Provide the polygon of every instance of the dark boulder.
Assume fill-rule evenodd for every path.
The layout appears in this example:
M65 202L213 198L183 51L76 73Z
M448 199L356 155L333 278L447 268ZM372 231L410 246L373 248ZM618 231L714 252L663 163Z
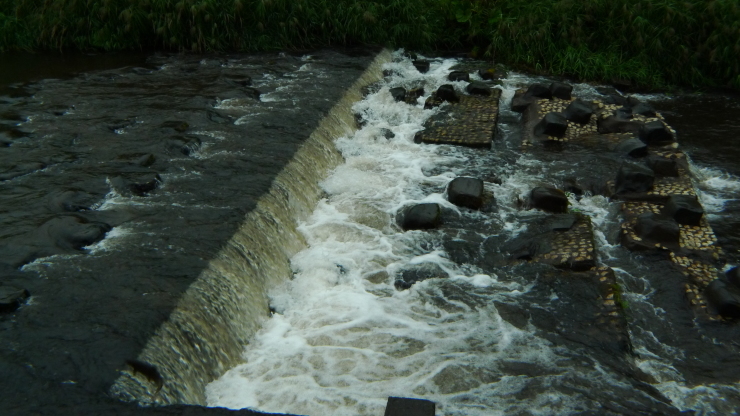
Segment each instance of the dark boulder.
M188 123L183 121L164 121L160 126L161 128L166 129L171 129L177 132L185 132L189 127Z
M635 227L635 231L638 236L649 243L656 244L670 248L677 248L679 244L680 231L677 223L670 218L654 213L645 213L638 216Z
M389 92L395 101L404 101L406 97L406 89L402 87L394 87L396 88L391 88Z
M605 97L604 97L603 101L605 104L618 105L623 106L627 105L627 98L619 94L610 94Z
M189 135L183 135L181 136L174 136L168 139L165 144L167 151L171 153L178 153L187 156L189 156L201 148L201 140L197 136Z
M525 94L526 96L547 99L552 99L552 93L548 86L541 84L532 84L527 90Z
M30 296L30 294L28 290L10 286L0 286L0 313L11 313L17 310L21 305L25 303Z
M657 114L654 108L648 104L640 102L631 109L633 114L640 115L647 117L656 117Z
M246 87L242 89L242 90L247 97L255 100L259 101L262 93L258 89L250 87Z
M450 202L456 205L473 209L480 209L483 204L483 197L484 185L481 179L466 177L459 177L452 180L447 187L448 199Z
M560 113L551 112L545 115L545 116L534 128L534 133L537 135L542 135L560 137L564 136L568 126L566 118Z
M659 156L650 156L647 160L648 166L654 171L656 175L670 177L675 177L679 176L678 168L678 164L676 160L663 157Z
M207 118L212 122L219 124L231 124L236 120L228 114L223 114L215 110L209 109L206 113Z
M626 92L632 89L633 85L631 81L626 79L616 79L612 81L612 86L620 91Z
M444 84L446 85L441 85L435 93L436 98L443 101L454 102L459 102L459 97L453 86L450 84Z
M482 69L478 70L478 74L482 80L493 80L495 75L495 69L491 68L487 69Z
M735 267L727 271L725 275L729 282L738 288L740 288L740 267Z
M714 306L719 314L725 317L732 318L740 318L740 291L720 279L715 279L705 290L705 295L712 306Z
M116 192L123 196L145 196L156 189L162 182L161 177L155 173L148 173L150 174L127 175L126 177L120 176L110 179L110 184Z
M425 73L429 71L430 67L430 65L429 61L425 60L414 60L412 63L417 70L421 73Z
M648 153L648 146L644 142L637 138L633 138L620 142L615 148L615 152L637 158L646 156Z
M618 118L619 119L625 120L629 120L633 118L633 113L631 108L626 106L624 106L614 111L614 116Z
M555 213L563 213L567 212L569 203L567 197L563 191L554 188L536 187L531 191L529 199L529 207L536 208L545 211Z
M646 123L639 129L639 138L649 145L662 145L669 144L674 142L674 137L672 133L663 122L657 120Z
M597 130L599 134L620 133L629 133L638 134L642 126L640 122L622 119L613 115L603 118L599 118L597 121Z
M643 193L649 191L653 186L655 178L654 172L645 166L633 164L626 164L621 167L618 172L615 185L615 191L617 194L634 193Z
M491 89L486 84L479 82L473 81L466 86L466 90L469 94L473 95L490 96L491 94Z
M389 397L385 411L384 416L435 416L435 403L429 400L397 397Z
M699 226L704 213L703 209L696 196L686 195L671 195L663 208L663 214L673 219L679 224L695 226Z
M570 230L574 226L578 219L577 215L573 214L558 214L554 215L550 222L550 229L554 231L562 232Z
M101 222L93 222L77 216L69 215L52 219L43 224L38 231L40 240L45 241L58 248L68 251L75 250L79 250L86 246L90 245L103 239L106 233L112 229L109 225Z
M49 195L48 202L49 209L53 212L76 212L89 210L91 206L95 203L98 198L94 195L78 190L67 190L65 191L55 192Z
M588 103L580 99L576 99L568 105L562 113L567 120L577 123L582 124L588 124L593 114L592 106Z
M511 107L512 111L518 112L519 113L523 113L528 107L530 105L536 101L535 97L528 96L523 92L517 92L512 99Z
M416 102L416 100L424 95L425 91L423 87L416 87L406 92L406 102Z
M441 209L439 205L435 203L423 203L408 207L402 211L400 218L398 222L402 229L406 231L411 230L435 229L441 222Z
M394 286L399 290L409 289L414 284L418 282L433 278L447 278L448 274L436 263L419 263L421 264L410 265L400 271L395 281Z
M392 130L385 128L381 128L380 131L381 135L386 139L391 139L395 137L396 136L395 134Z
M570 100L573 88L571 85L563 83L557 82L553 82L555 83L550 84L549 89L552 97L557 98L564 100Z
M149 153L148 154L144 154L135 159L134 162L136 164L143 167L148 167L152 165L156 162L156 158L153 154Z
M452 71L447 77L449 81L469 81L470 79L469 73L465 71Z
M627 100L626 106L630 108L634 107L642 103L639 99L633 96L630 96L626 97L626 102Z

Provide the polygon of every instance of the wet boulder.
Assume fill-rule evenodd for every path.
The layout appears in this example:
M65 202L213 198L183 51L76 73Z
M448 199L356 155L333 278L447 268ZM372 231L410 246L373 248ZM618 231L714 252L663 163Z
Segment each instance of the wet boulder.
M228 114L223 114L215 110L209 109L206 113L208 120L214 123L221 124L231 124L236 120Z
M397 397L389 397L385 411L384 416L435 416L435 403L429 400L409 398Z
M486 80L493 80L495 75L495 69L491 68L487 69L482 69L478 70L478 74L481 79Z
M576 99L568 105L562 114L569 121L581 124L588 124L593 114L592 106L588 103L580 99Z
M678 168L678 164L676 160L659 156L652 156L647 159L647 165L654 171L656 175L670 177L675 177L679 176Z
M615 151L618 153L630 156L631 157L637 158L646 156L648 153L648 146L644 142L637 138L631 138L621 142L615 147Z
M262 94L258 89L251 87L246 87L242 89L243 93L249 98L259 101Z
M632 108L642 103L637 97L632 96L628 96L627 98L626 96L626 102L625 106Z
M394 87L396 88L391 88L389 92L395 101L399 102L400 101L404 101L406 97L406 89L402 87Z
M617 93L613 93L615 94L609 94L604 97L603 102L606 104L616 105L620 105L622 106L627 105L627 98Z
M450 84L446 84L439 87L435 94L436 98L443 101L452 102L459 102L459 97L453 86Z
M715 307L718 313L724 317L731 318L740 318L740 290L729 285L724 281L720 279L716 279L706 288L704 293L711 305Z
M663 208L663 214L673 219L679 224L695 226L699 226L704 213L703 209L696 196L686 195L671 195Z
M599 134L620 133L631 133L635 134L639 133L642 123L635 121L623 119L613 115L606 117L602 117L597 120L597 130Z
M654 108L648 104L641 102L631 108L633 114L640 115L647 117L656 117L657 114Z
M470 77L468 72L464 71L452 71L447 77L449 81L470 81Z
M669 144L674 142L674 138L673 134L663 122L657 120L646 123L639 129L639 138L649 145L662 145Z
M425 91L423 87L418 87L410 89L408 92L407 90L406 96L405 98L406 102L415 102L421 97L424 95Z
M433 229L439 226L441 222L441 209L439 205L435 203L422 203L408 207L401 212L398 222L401 227L404 231L413 230Z
M649 243L656 244L670 248L676 248L679 244L680 231L677 223L672 219L659 214L651 213L645 213L638 216L635 226L635 233L642 239Z
M187 156L189 156L201 148L201 141L199 137L192 135L183 135L181 136L174 136L168 139L165 144L167 151L171 153L178 153Z
M564 192L556 188L536 187L530 193L528 206L548 212L557 213L566 213L569 205L568 199Z
M425 73L429 71L430 67L430 65L429 61L425 60L416 60L412 61L413 66L421 73Z
M527 96L525 92L521 92L517 91L512 99L511 107L512 111L518 112L519 113L523 113L528 107L530 105L536 101L536 98L534 97Z
M485 84L481 82L474 81L469 83L466 87L466 91L471 95L490 96L491 94L491 89Z
M532 84L527 90L525 94L526 96L531 97L546 99L552 99L552 92L548 86L541 84Z
M429 279L436 278L447 278L448 275L438 264L428 262L418 264L410 265L399 272L394 285L398 290L409 289L415 283Z
M624 106L614 111L614 116L619 119L625 120L629 120L633 119L633 113L631 108L626 106Z
M43 224L39 230L39 239L42 244L56 247L67 251L76 250L80 250L84 247L95 243L103 239L106 233L112 229L109 225L101 222L94 222L78 216L69 215L52 219Z
M549 87L550 92L552 97L557 98L564 100L570 100L573 88L571 85L563 83L557 82L553 82Z
M393 138L396 136L394 132L392 130L385 128L381 128L380 131L381 135L386 139L388 140Z
M466 177L460 177L453 179L447 186L448 200L452 203L458 206L474 209L480 209L483 204L483 197L484 185L481 179Z
M735 267L727 271L725 275L728 281L735 286L735 287L740 288L740 267Z
M116 192L123 196L145 196L156 189L161 184L162 180L160 176L156 173L150 173L144 174L122 176L118 176L110 179L110 185Z
M53 212L76 212L89 210L98 198L91 194L78 190L67 190L51 193L48 198L48 207Z
M645 166L634 164L625 164L619 169L615 184L615 191L617 194L636 193L643 193L649 191L653 186L655 178L654 172L652 170Z
M564 136L568 126L566 118L560 113L551 112L545 115L545 116L534 128L534 132L536 135L540 135L560 137Z
M10 286L0 286L0 313L11 313L15 311L30 298L30 294L28 290Z

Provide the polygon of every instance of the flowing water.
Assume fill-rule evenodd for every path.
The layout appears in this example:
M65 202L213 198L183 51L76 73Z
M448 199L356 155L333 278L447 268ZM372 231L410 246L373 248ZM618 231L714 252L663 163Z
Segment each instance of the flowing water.
M412 137L437 110L423 110L424 96L415 106L394 102L388 89L423 85L428 94L445 81L454 59L433 59L430 72L421 75L399 51L384 67L389 75L353 108L367 123L354 133L348 107L355 98L342 96L373 59L369 54L327 51L306 55L199 56L159 55L86 71L27 83L4 83L0 89L0 265L2 284L29 288L33 298L15 314L0 316L3 399L26 410L44 402L82 407L101 400L130 359L157 364L166 382L161 392L145 385L138 391L119 379L112 392L118 397L148 403L195 403L208 405L310 415L381 415L388 396L418 397L436 401L438 415L623 414L732 414L740 409L740 345L735 325L697 319L684 297L682 277L664 270L664 260L627 252L617 244L618 204L600 196L571 196L572 207L593 218L600 263L614 268L628 306L628 349L606 329L589 327L596 299L587 297L589 282L563 281L549 267L505 261L506 248L535 227L542 213L521 210L519 203L535 185L560 185L574 176L603 179L619 161L607 155L585 161L577 149L547 157L521 152L519 115L507 109L515 89L543 79L514 73L504 80L499 128L491 150L415 144ZM733 142L739 131L740 101L725 96L645 96L678 132L678 140L691 158L695 183L730 265L740 263L740 177ZM480 177L496 200L477 213L447 203L445 187L456 176ZM400 232L394 217L401 207L418 202L437 202L444 207L444 224L440 230ZM427 280L401 292L392 285L399 272L421 265L441 268L448 278ZM577 84L578 96L598 97L592 85ZM34 75L16 73L5 76L12 82Z
M566 178L598 170L573 155L556 155L544 162L520 151L519 115L506 109L515 89L542 79L513 74L504 81L498 135L491 150L415 144L412 137L437 110L423 110L424 96L415 107L393 101L388 89L423 85L428 94L444 82L455 60L434 60L430 72L421 75L400 53L385 68L390 74L376 91L354 107L368 123L355 134L336 140L345 162L320 184L327 194L301 228L309 247L292 258L293 279L270 292L274 314L245 349L242 363L208 386L208 405L312 415L382 415L387 396L421 397L437 403L437 415L602 414L672 414L690 410L700 414L729 414L740 409L738 332L734 326L696 320L683 295L683 284L659 268L665 264L649 256L632 254L618 246L618 204L600 196L571 197L572 207L593 217L600 263L615 268L628 305L628 328L632 349L626 353L590 337L569 332L569 321L580 321L594 299L572 298L569 283L550 279L546 268L530 265L508 266L496 259L542 213L520 210L519 203L535 185L561 185ZM727 135L737 133L737 100L689 97L678 99L658 95L641 97L665 109L689 155L697 155L692 167L710 220L728 249L730 262L738 258L732 244L740 233L737 222L740 181L733 158L715 151L734 151ZM457 175L484 178L487 191L495 195L496 205L475 213L447 203L444 186ZM394 223L395 215L405 204L434 201L445 208L445 222L440 230L402 232ZM409 266L432 262L445 271L448 278L426 280L403 292L394 288L395 276ZM727 119L704 120L696 105L716 111L719 106ZM576 85L576 94L587 99L599 96L592 86Z

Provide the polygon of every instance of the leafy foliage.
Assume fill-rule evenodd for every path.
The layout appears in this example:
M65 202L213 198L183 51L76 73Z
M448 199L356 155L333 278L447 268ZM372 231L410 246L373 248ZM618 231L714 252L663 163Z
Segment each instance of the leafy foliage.
M0 0L0 51L52 49L99 49L104 50L167 49L197 51L303 49L329 46L382 45L422 50L465 49L476 55L537 71L575 76L586 79L628 79L643 85L659 86L669 83L695 86L726 85L740 89L740 2L733 0L383 0L370 1L350 0Z

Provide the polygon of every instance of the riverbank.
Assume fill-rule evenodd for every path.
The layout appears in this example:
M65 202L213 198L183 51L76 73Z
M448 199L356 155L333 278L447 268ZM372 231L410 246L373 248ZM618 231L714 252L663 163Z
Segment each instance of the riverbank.
M647 88L663 88L671 86L740 88L740 65L736 58L740 51L740 7L735 1L721 0L660 1L602 0L585 2L537 0L524 2L511 0L380 0L373 2L350 0L204 0L104 0L74 1L58 0L43 2L0 0L0 52L20 50L132 50L233 51L247 52L357 45L383 45L425 51L464 50L474 57L492 60L537 73L563 75L578 80L617 81L625 85Z

